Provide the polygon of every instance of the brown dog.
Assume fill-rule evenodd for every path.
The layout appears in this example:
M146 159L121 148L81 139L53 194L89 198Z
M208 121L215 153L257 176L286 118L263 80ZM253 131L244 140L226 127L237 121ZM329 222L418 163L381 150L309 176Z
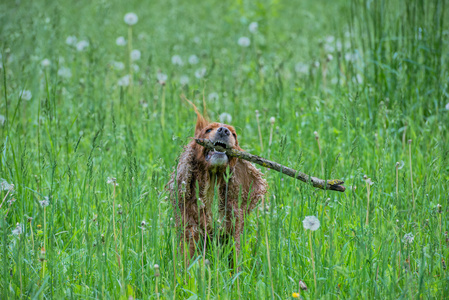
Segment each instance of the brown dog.
M221 233L214 232L213 205L214 198L218 203L218 214L215 212L224 234L228 237L234 237L237 254L240 249L240 238L244 225L245 215L251 212L267 191L267 183L260 171L253 166L250 162L233 157L228 157L225 153L206 149L192 141L185 147L179 159L177 170L172 173L168 186L171 201L173 205L177 228L182 229L181 248L184 253L185 246L184 241L188 246L190 257L194 256L196 244L201 240ZM235 129L231 126L226 124L208 122L194 106L197 117L195 132L195 138L205 138L224 147L242 150L239 146ZM230 174L226 183L226 174Z

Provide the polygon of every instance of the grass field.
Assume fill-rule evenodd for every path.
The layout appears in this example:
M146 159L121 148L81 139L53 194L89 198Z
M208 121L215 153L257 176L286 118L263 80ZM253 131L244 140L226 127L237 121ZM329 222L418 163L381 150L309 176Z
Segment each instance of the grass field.
M449 49L448 3L444 0L383 1L379 0L297 1L106 1L5 1L0 2L0 202L0 299L289 299L297 296L306 299L447 299L449 294ZM178 241L165 186L183 146L193 134L196 117L191 107L181 99L182 93L200 107L205 100L211 119L230 123L236 127L241 148L321 178L344 179L347 192L320 191L275 171L263 169L269 184L268 198L247 218L237 270L230 269L228 255L232 247L212 245L204 258L200 252L194 262L187 266L178 254ZM305 230L302 223L306 216L316 216L322 225L315 231ZM139 21L129 26L124 19L127 12L135 12ZM300 279L309 287L298 296Z

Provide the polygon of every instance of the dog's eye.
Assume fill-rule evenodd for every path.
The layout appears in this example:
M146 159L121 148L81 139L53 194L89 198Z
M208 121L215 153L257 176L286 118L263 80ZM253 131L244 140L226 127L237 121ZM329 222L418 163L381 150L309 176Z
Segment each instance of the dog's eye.
M206 132L207 133L211 132L213 130L211 129L207 129Z

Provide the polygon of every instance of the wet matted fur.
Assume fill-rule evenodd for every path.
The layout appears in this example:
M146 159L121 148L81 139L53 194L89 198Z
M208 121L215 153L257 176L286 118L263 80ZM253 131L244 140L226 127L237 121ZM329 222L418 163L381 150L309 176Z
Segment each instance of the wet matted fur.
M181 155L176 169L172 174L168 186L170 197L174 210L176 225L181 232L181 251L184 252L185 246L188 246L190 257L195 254L196 245L199 241L215 235L225 233L227 241L233 236L237 253L240 249L240 235L244 229L245 216L250 213L263 197L267 191L267 183L262 174L257 168L247 161L233 157L228 157L223 153L209 150L191 141L184 149ZM194 106L197 116L197 121L195 131L195 138L207 138L213 142L222 144L240 150L235 129L229 125L207 121ZM218 203L218 220L213 219L213 205L214 197ZM220 222L222 228L220 233L214 232L214 221ZM230 175L227 184L225 179L227 168Z

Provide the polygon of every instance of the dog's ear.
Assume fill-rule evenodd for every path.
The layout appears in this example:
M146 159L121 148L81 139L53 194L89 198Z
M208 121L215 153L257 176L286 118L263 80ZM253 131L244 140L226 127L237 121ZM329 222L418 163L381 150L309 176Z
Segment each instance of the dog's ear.
M197 115L197 120L195 128L195 136L196 138L200 136L199 135L202 129L208 125L209 123L205 117L200 113L195 105L191 101L186 98L184 99L191 105L192 105Z
M263 197L267 191L268 185L261 172L251 163L245 160L237 159L234 170L234 179L236 185L242 188L242 195L243 201L242 205L249 211L251 211Z

